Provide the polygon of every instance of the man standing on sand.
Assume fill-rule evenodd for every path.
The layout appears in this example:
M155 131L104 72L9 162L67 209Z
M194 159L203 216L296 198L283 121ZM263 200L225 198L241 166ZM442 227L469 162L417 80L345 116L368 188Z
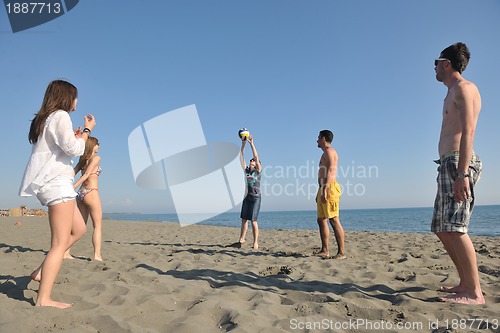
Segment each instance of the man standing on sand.
M448 47L442 51L439 58L435 60L436 80L446 85L448 89L442 112L443 117L439 143L438 147L440 159L435 162L439 164L438 189L435 203L431 230L438 236L456 267L460 281L458 285L453 287L440 287L441 291L453 293L448 296L439 298L440 301L468 304L484 304L485 300L481 290L475 250L467 231L475 200L474 187L480 176L482 168L482 163L474 153L473 146L476 126L481 107L481 97L475 84L464 79L461 74L467 66L470 56L469 50L465 44L459 42Z
M336 181L336 176L338 164L338 153L330 146L333 139L333 133L329 130L323 130L319 132L317 143L319 148L323 149L323 154L320 160L318 174L318 181L319 189L316 197L317 209L317 220L319 227L322 246L318 255L325 259L330 257L329 248L329 240L330 232L328 222L332 225L338 247L338 253L332 258L337 259L346 259L344 248L344 233L339 216L339 204L341 193L340 185Z

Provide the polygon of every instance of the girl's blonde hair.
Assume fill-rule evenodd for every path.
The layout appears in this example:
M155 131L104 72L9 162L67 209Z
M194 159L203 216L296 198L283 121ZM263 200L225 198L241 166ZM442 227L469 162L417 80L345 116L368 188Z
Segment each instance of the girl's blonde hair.
M80 156L80 158L75 168L75 174L86 167L88 161L92 156L94 147L99 144L97 138L93 137L90 136L86 141L84 154Z

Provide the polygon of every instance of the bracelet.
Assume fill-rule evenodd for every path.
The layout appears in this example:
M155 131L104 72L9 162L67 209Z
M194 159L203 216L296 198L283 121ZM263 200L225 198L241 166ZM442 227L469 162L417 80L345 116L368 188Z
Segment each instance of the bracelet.
M84 133L88 133L89 137L90 136L91 130L90 129L85 127L82 132Z

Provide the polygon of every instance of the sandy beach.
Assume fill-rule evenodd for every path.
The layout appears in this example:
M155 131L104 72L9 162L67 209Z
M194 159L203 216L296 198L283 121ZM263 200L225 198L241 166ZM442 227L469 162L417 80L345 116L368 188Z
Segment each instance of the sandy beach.
M77 259L64 261L51 296L56 300L75 304L71 309L39 308L33 306L39 284L30 279L29 274L40 264L49 248L49 229L46 217L0 218L0 332L102 332L282 332L500 332L500 237L472 237L477 252L481 283L487 304L472 306L437 302L436 297L446 294L437 291L438 286L456 284L458 280L454 267L437 238L430 234L392 233L346 231L347 260L322 259L312 254L320 248L319 232L314 230L261 230L260 250L251 250L251 233L241 248L229 246L238 240L239 228L196 225L181 228L177 223L140 222L104 220L102 262L92 261L91 224L86 235L71 250ZM332 234L331 247L336 248Z

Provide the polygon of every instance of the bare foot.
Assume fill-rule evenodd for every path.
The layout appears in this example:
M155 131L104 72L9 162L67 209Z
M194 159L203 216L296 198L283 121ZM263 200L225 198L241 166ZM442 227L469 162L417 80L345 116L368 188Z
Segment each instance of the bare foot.
M40 302L41 303L37 302L38 303L34 306L50 307L54 307L63 309L67 308L72 307L72 304L59 302L55 301L49 299L48 301Z
M259 247L257 243L254 243L252 247L252 249L258 249Z
M96 256L95 255L94 260L99 261L103 261L102 257L100 256Z
M38 268L30 274L30 276L33 281L40 282L41 278L41 268L42 267Z
M330 258L329 252L326 252L323 251L315 253L315 255L321 257L322 259L326 259Z
M463 292L463 288L462 288L458 285L453 287L447 286L443 286L439 287L438 291L440 291L450 293L458 293Z
M70 254L65 254L63 258L63 259L67 259L72 260L76 258Z
M345 254L341 253L337 253L336 255L331 258L334 259L342 260L347 258Z
M483 296L477 297L469 297L471 296L464 293L457 293L457 294L444 297L439 297L438 300L442 302L456 303L463 304L485 304L485 300Z

